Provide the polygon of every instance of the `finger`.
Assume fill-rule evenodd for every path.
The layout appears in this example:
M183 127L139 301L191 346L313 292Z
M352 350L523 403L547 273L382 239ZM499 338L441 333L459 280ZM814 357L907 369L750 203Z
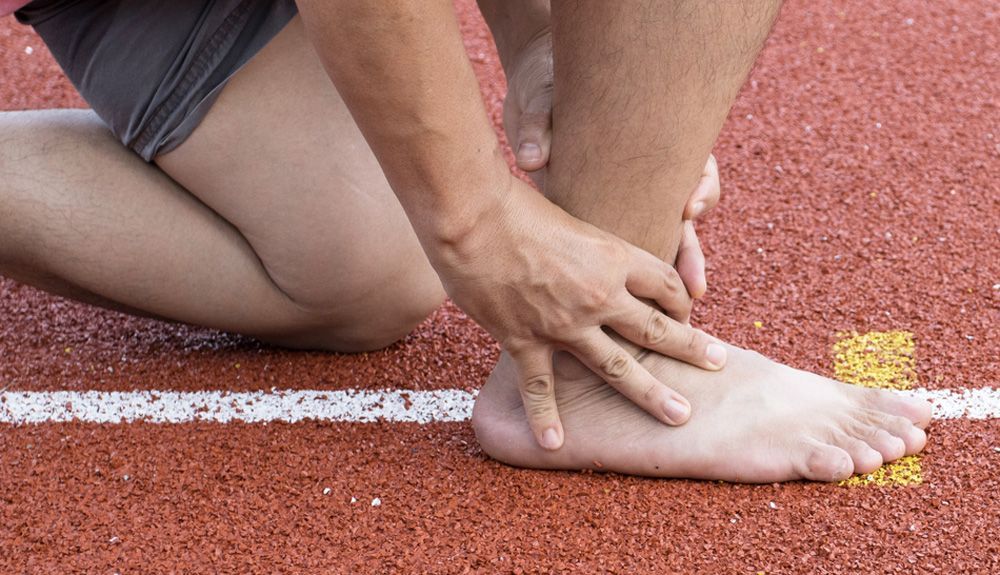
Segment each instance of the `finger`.
M707 289L707 282L705 272L705 259L692 220L686 220L684 226L681 241L679 246L675 268L690 296L695 299L702 297Z
M528 423L539 445L548 450L557 450L562 446L564 439L564 432L559 418L555 395L552 361L552 350L547 348L535 348L518 350L507 348L517 367L519 388Z
M622 301L618 307L621 311L613 318L606 320L605 324L620 335L640 346L704 369L717 370L724 366L726 359L726 350L718 341L702 331L677 322L651 306L633 298L625 298L631 301Z
M654 377L636 359L601 330L596 328L576 348L570 350L577 358L614 388L645 411L659 420L670 425L680 425L687 421L691 410L690 405L684 397Z
M671 317L682 323L688 322L692 305L692 300L684 283L678 273L673 267L639 248L634 248L632 266L626 278L626 289L636 297L645 298L653 300Z
M547 164L551 146L551 92L547 90L532 99L520 117L518 123L518 139L516 157L517 167L527 172L539 170Z
M717 162L714 156L710 154L701 178L695 190L691 195L685 207L683 219L696 219L702 216L715 207L720 199L721 189Z

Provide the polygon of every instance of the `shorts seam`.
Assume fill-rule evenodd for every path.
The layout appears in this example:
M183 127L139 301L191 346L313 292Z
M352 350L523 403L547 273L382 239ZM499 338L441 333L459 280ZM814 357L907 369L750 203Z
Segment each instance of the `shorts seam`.
M146 158L145 149L155 142L159 133L168 119L189 95L190 90L207 75L211 73L211 68L219 55L219 51L241 31L244 23L250 16L252 0L243 0L224 20L208 42L200 48L191 67L185 73L181 80L167 98L156 109L146 126L142 130L132 149ZM150 150L150 156L156 150Z

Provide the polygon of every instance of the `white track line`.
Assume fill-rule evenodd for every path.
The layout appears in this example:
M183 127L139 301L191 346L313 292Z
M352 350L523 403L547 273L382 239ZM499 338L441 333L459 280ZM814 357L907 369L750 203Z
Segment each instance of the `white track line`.
M429 391L386 390L382 391L343 390L339 391L291 390L264 392L237 392L215 391L181 392L138 391L134 392L63 391L45 392L0 392L0 423L16 424L79 421L93 423L123 423L140 420L156 423L182 423L195 421L260 423L277 421L294 422L308 419L324 421L363 422L387 421L420 423L465 421L470 418L476 394L461 390L448 389Z
M198 421L223 423L232 422L260 423L269 422L295 422L305 420L348 422L409 422L418 423L467 421L471 416L476 393L455 389L427 391L386 390L378 391L356 390L323 391L315 390L290 390L263 392L200 391L196 392L146 391L125 392L65 391L36 392L10 391L0 393L0 424L32 424L76 421L90 423L114 424L141 421L156 423L182 423ZM918 389L900 393L926 399L935 404L935 419L1000 419L1000 390L991 388L957 390L934 390Z

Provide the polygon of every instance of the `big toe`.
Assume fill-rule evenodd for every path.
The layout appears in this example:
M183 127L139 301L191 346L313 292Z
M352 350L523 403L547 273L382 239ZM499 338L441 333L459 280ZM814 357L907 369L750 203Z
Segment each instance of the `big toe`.
M854 464L852 458L844 449L831 445L817 443L804 448L803 456L797 470L800 476L814 481L833 482L844 480L851 476L854 471Z

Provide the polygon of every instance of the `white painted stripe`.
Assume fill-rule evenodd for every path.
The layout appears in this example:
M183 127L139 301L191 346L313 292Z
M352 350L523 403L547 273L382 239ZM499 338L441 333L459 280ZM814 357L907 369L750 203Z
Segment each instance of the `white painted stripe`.
M916 389L897 393L929 400L934 406L934 419L956 419L963 418L975 420L994 419L1000 418L1000 389L985 387L973 389L939 390Z
M194 421L259 423L280 421L295 422L309 419L322 421L371 422L379 421L420 423L465 421L471 417L475 394L462 390L449 389L429 391L387 390L383 391L342 390L338 391L292 390L265 392L227 392L223 391L167 392L154 391L114 392L82 391L23 392L11 391L0 393L0 423L18 424L78 421L93 423L125 423L135 421L146 421L156 423L181 423Z
M215 391L180 392L141 391L127 392L71 391L29 392L9 391L0 393L0 424L49 423L74 421L112 424L142 421L157 423L181 423L197 421L224 423L296 422L306 420L345 422L409 422L418 423L467 421L470 417L476 393L454 389L426 391L388 390L379 391L355 390L322 391L318 390L289 390L265 392L237 392ZM1000 419L1000 389L980 388L955 390L915 390L895 392L929 400L935 405L934 419Z

